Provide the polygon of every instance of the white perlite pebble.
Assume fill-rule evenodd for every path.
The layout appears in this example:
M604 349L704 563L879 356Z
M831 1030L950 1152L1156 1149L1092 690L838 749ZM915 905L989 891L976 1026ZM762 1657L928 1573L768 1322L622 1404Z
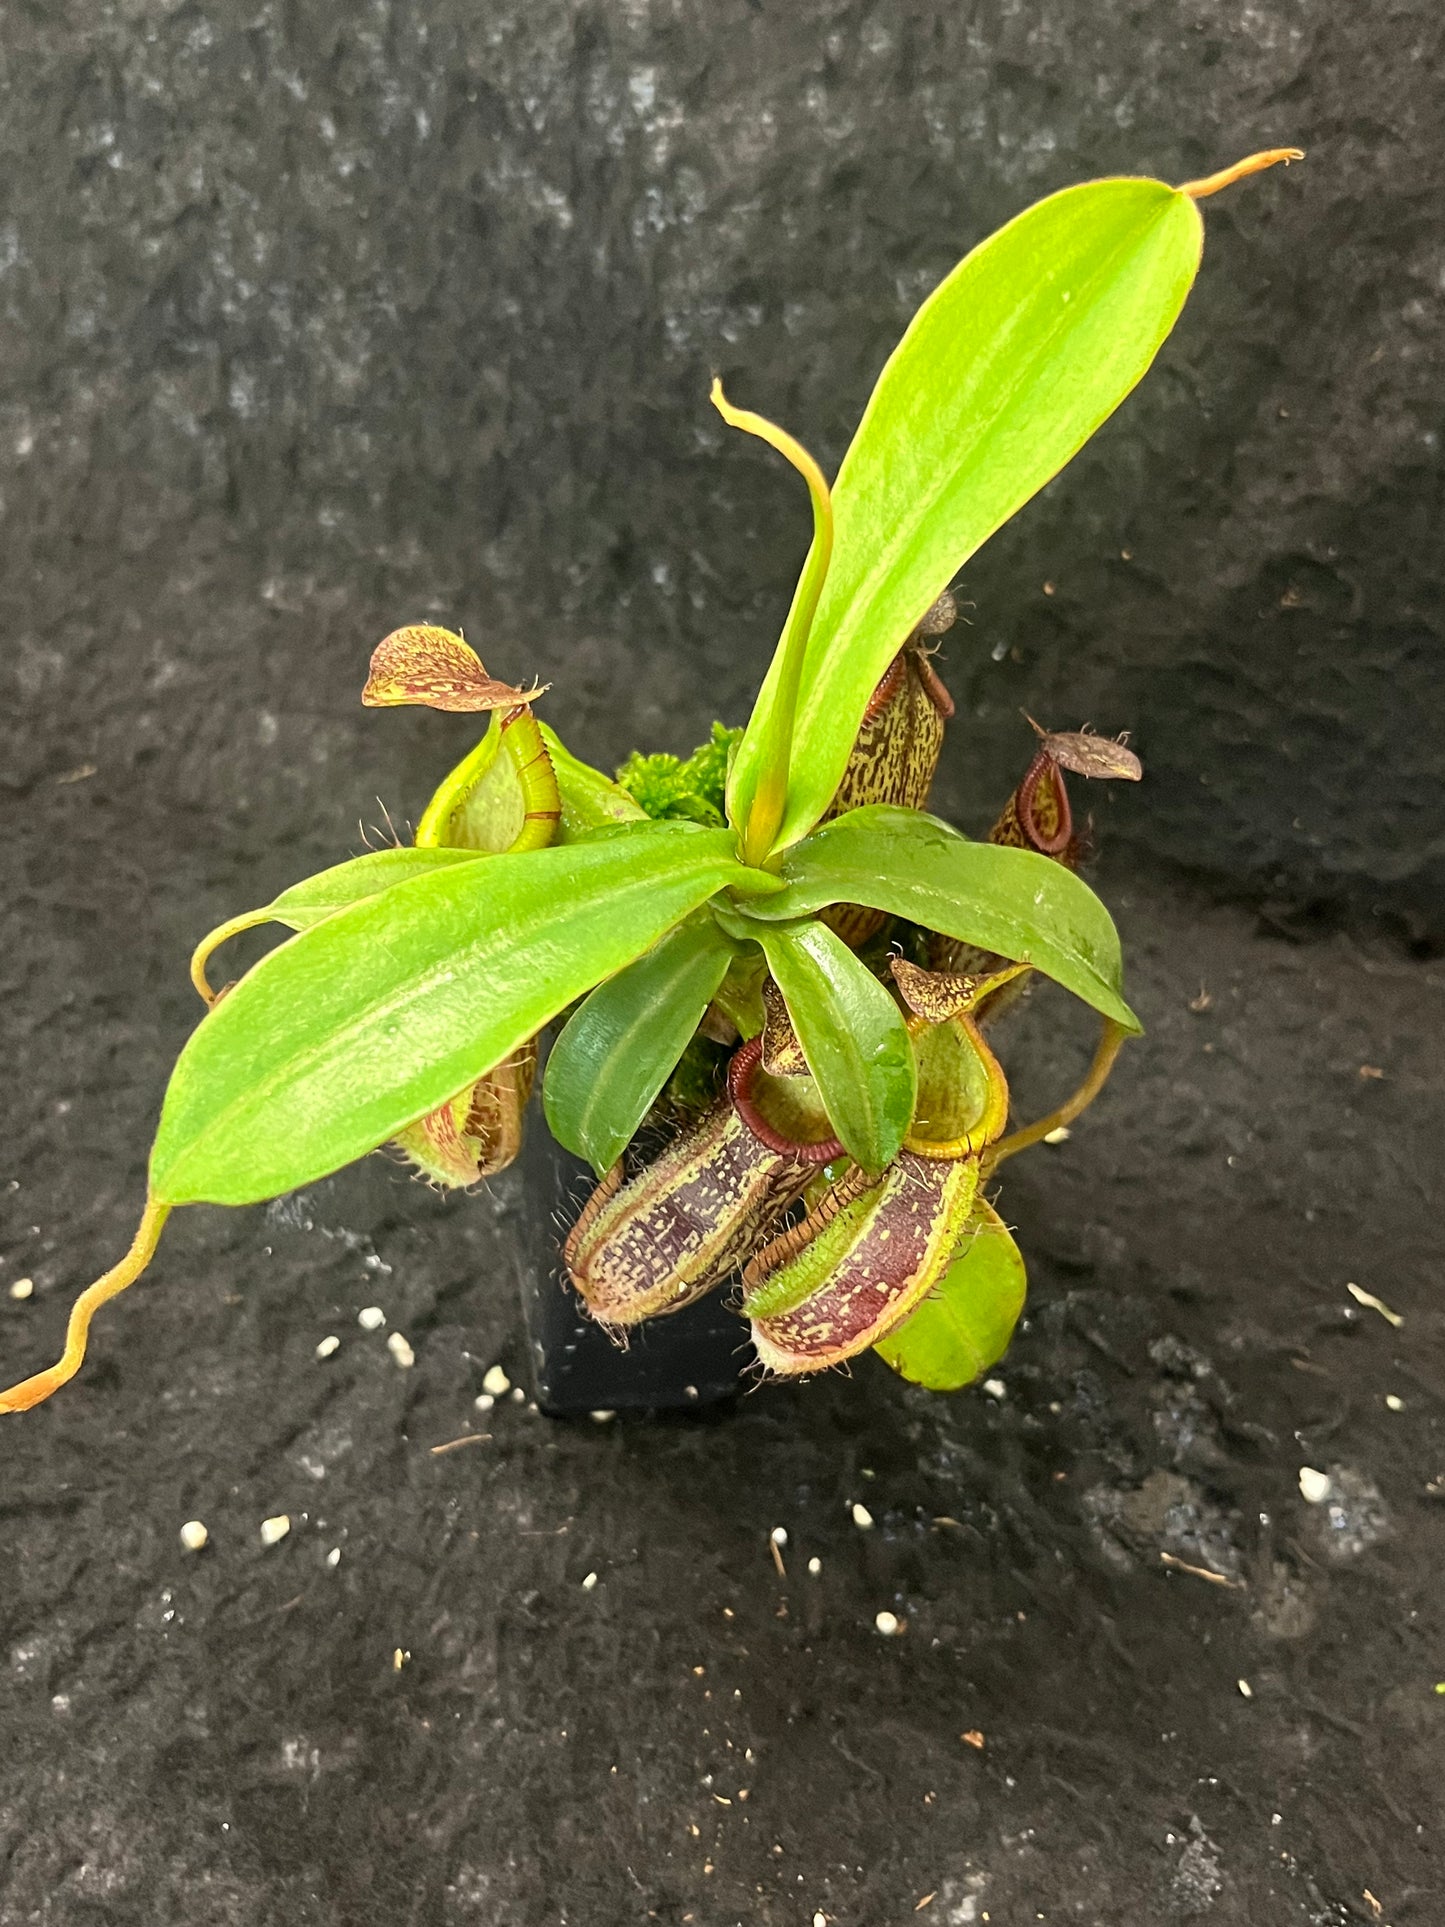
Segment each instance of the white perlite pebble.
M826 1915L820 1910L814 1913L812 1921L812 1927L828 1927L828 1920Z
M1385 1397L1385 1404L1390 1411L1397 1413L1404 1410L1404 1400L1396 1394L1390 1394Z
M9 1295L13 1300L22 1301L30 1298L34 1291L34 1280L27 1276L16 1280L9 1286Z
M819 1557L815 1556L809 1559L807 1569L810 1575L816 1577L822 1572L822 1562Z
M380 1307L368 1306L359 1311L357 1322L364 1331L373 1332L381 1328L386 1323L386 1315Z
M874 1524L873 1516L866 1506L858 1502L853 1502L851 1509L851 1515L854 1525L861 1530L871 1529Z
M340 1338L335 1335L328 1335L315 1347L315 1355L319 1361L333 1356L340 1347Z
M208 1542L209 1536L208 1530L204 1523L198 1520L189 1520L182 1525L179 1535L181 1543L187 1551L197 1552L204 1548Z
M589 1592L595 1588L598 1582L598 1575L595 1571L591 1571L582 1580L581 1585L583 1590Z
M415 1353L407 1339L398 1331L393 1331L387 1336L387 1346L396 1364L402 1369L409 1369L415 1364Z
M491 1411L494 1407L496 1402L494 1395L490 1393L483 1393L474 1400L474 1409L483 1413Z
M526 1400L526 1395L524 1389L520 1386L513 1386L509 1395L511 1401L515 1404L523 1404Z
M1069 1128L1065 1126L1058 1126L1046 1133L1042 1141L1049 1145L1057 1145L1068 1141L1071 1135Z
M1237 1681L1237 1686L1240 1693L1245 1699L1252 1699L1253 1695L1253 1689L1248 1680L1242 1678Z
M875 1617L875 1626L880 1635L887 1637L897 1636L901 1630L900 1622L897 1616L890 1611L884 1610L877 1613Z
M495 1364L488 1369L482 1381L483 1391L491 1395L494 1399L505 1395L511 1388L511 1381L505 1369L499 1364Z
M279 1543L291 1530L291 1521L289 1515L276 1515L263 1520L260 1529L260 1536L263 1544L269 1547Z
M342 1555L341 1547L335 1547L327 1555L326 1563L330 1568L334 1569L339 1565Z
M615 1419L617 1415L616 1411L612 1409L600 1409L591 1411L590 1416L594 1423L605 1424Z
M1306 1466L1299 1469L1298 1479L1300 1491L1306 1502L1313 1505L1323 1504L1329 1496L1331 1489L1331 1481L1328 1474L1311 1467Z
M982 1387L984 1393L997 1400L1003 1400L1007 1395L1007 1389L1005 1383L999 1379L994 1377L984 1380Z

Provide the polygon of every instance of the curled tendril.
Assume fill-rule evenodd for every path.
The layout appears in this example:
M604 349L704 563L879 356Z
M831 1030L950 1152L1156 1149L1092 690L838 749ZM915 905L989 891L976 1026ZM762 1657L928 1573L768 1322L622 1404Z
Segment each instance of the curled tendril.
M69 1317L63 1354L57 1364L0 1392L0 1413L27 1411L45 1400L75 1375L84 1361L91 1322L98 1308L134 1283L150 1263L171 1207L153 1199L149 1200L131 1246L123 1259L84 1291L74 1302Z

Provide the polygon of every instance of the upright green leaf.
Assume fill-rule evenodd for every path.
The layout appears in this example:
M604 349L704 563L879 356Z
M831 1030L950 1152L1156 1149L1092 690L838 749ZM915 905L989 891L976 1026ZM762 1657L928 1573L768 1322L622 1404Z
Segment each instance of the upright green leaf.
M1122 959L1117 932L1109 913L1088 885L1058 862L1027 850L966 840L937 817L884 804L853 810L818 829L787 852L780 870L787 888L766 900L748 904L739 925L760 931L771 921L804 917L836 902L861 903L1010 959L1028 963L1131 1032L1142 1028L1122 998Z
M172 1077L151 1162L153 1195L161 1202L251 1203L318 1179L380 1144L495 1066L569 1002L631 961L719 889L775 889L777 880L739 866L731 832L648 823L619 828L599 841L453 865L339 912L270 953L207 1015L184 1049Z
M873 1348L902 1377L933 1391L953 1391L969 1384L1004 1355L1024 1305L1027 1281L1023 1259L1009 1230L990 1205L979 1200L959 1252L938 1287L897 1330Z
M1070 459L1143 376L1178 315L1199 263L1203 224L1191 197L1156 180L1107 179L1065 189L1025 211L973 250L923 304L884 368L832 489L835 549L806 649L787 804L778 843L792 843L821 817L839 783L870 693L897 649L963 563ZM780 646L739 752L728 794L731 820L745 822L763 767L784 652Z
M548 1124L559 1141L603 1175L615 1162L643 1120L690 1041L737 950L705 909L670 931L645 954L597 987L569 1020L550 1052L545 1073L544 1102Z
M838 1138L857 1163L869 1171L881 1171L896 1156L911 1119L916 1091L916 1062L904 1021L890 994L829 928L812 921L789 925L755 925L755 933L785 1001L805 1057Z

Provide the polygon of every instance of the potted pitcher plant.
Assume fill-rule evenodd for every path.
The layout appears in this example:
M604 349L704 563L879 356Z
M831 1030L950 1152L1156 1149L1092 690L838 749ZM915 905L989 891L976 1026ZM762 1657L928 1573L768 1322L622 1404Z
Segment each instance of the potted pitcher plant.
M462 638L434 626L401 627L375 650L362 701L487 715L486 733L427 805L412 843L345 861L211 932L191 970L207 1010L173 1068L150 1160L148 1198L131 1250L74 1304L60 1361L0 1393L0 1411L32 1408L77 1372L94 1312L146 1269L171 1211L194 1202L246 1206L313 1183L375 1149L394 1145L434 1184L465 1188L501 1170L518 1154L542 1036L553 1028L540 1091L547 1129L596 1179L560 1244L565 1271L598 1328L619 1335L733 1282L759 1364L772 1375L808 1374L874 1349L904 1377L941 1390L966 1384L1003 1354L1024 1299L1024 1265L990 1191L1000 1165L1087 1106L1138 1023L1123 996L1120 944L1107 910L1081 877L1066 778L1134 779L1140 766L1123 744L1085 732L1040 733L1031 764L989 837L972 841L925 809L951 703L932 656L955 611L948 587L968 557L1062 467L1141 379L1179 313L1201 258L1202 199L1299 151L1277 148L1180 187L1133 176L1092 181L1048 196L974 248L925 301L886 364L833 484L795 439L712 389L726 422L772 446L807 484L814 532L782 634L746 728L715 732L694 758L634 757L614 780L576 758L549 724L550 691L494 678ZM990 1027L1037 971L1098 1013L1100 1040L1084 1083L1046 1117L1010 1128L1008 1085ZM214 954L236 930L263 922L292 932L233 985L213 984Z

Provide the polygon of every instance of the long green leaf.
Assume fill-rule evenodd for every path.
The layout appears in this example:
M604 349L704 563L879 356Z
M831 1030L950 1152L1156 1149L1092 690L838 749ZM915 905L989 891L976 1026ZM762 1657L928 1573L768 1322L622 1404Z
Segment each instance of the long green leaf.
M741 921L759 931L773 920L799 918L837 902L858 903L896 915L944 935L1034 967L1134 1034L1142 1028L1122 998L1122 960L1117 932L1109 913L1088 885L1058 862L1027 850L966 840L942 821L925 813L875 804L852 811L817 830L787 852L780 871L788 886L778 895L747 905Z
M596 988L569 1020L549 1054L544 1081L544 1102L548 1124L560 1143L593 1165L599 1176L611 1168L640 1125L693 1036L737 949L705 910L673 929L645 954Z
M251 1203L318 1179L377 1146L497 1064L569 1002L620 969L719 889L776 888L776 880L738 865L732 832L648 823L618 829L597 841L448 867L341 911L270 953L211 1011L186 1045L171 1080L151 1163L152 1195L164 1203Z
M254 919L280 922L299 932L343 909L398 885L479 859L479 853L469 849L400 847L383 849L329 868L288 888L262 910L250 914Z
M1201 218L1191 197L1154 179L1104 179L1063 190L1025 211L973 250L923 304L883 370L832 490L836 534L831 566L810 632L798 710L787 807L778 842L791 844L821 817L837 787L871 691L904 639L970 555L1063 467L1143 376L1178 315L1198 266L1202 242ZM780 649L740 747L729 789L729 819L745 822L762 769L771 709L779 687Z
M1008 1228L987 1203L979 1202L960 1251L939 1286L897 1330L873 1348L902 1377L933 1391L953 1391L969 1384L1004 1355L1024 1305L1027 1284L1024 1261Z
M273 922L284 923L295 932L309 928L341 910L398 885L477 858L478 852L464 849L399 847L381 850L331 868L298 882L264 907L235 916L209 932L194 951L191 962L192 981L208 1004L215 1000L206 975L208 961L223 944L241 932Z
M806 1059L838 1138L857 1163L869 1171L881 1171L897 1154L913 1113L917 1079L916 1061L904 1022L890 994L835 934L821 923L811 921L790 925L755 925L754 931L784 999Z

